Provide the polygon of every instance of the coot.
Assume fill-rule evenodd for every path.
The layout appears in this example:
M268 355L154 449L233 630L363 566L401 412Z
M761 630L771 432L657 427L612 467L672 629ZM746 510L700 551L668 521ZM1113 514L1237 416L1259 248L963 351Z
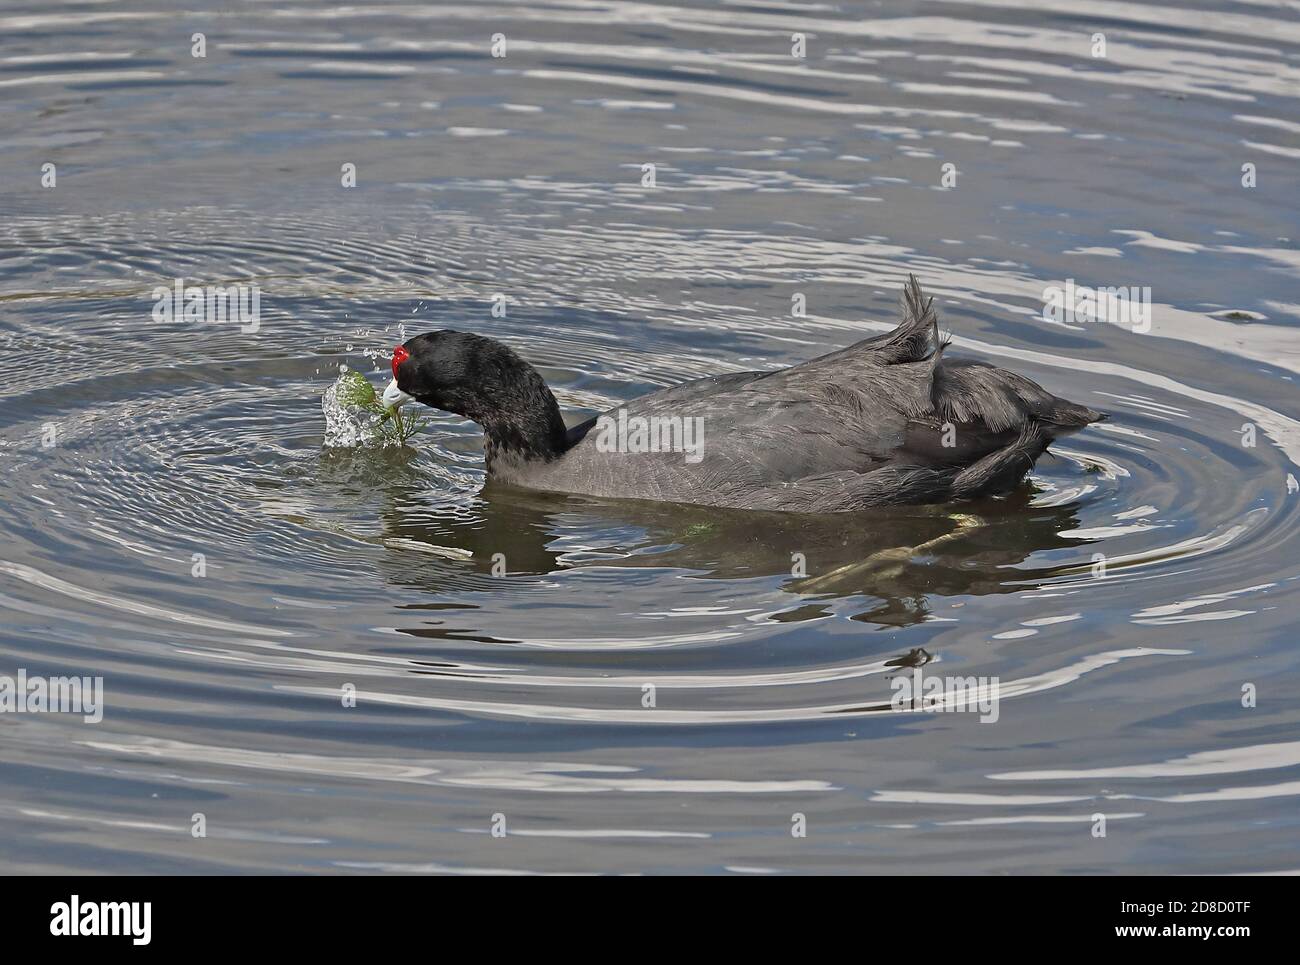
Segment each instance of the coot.
M385 403L391 406L413 400L472 419L483 427L489 480L544 491L784 512L833 513L884 505L944 502L1003 493L1016 486L1053 439L1104 418L1100 412L1054 396L1026 377L979 361L947 357L934 307L911 275L901 298L902 321L894 331L782 370L728 374L699 379L643 396L567 429L555 399L538 372L504 344L489 338L451 330L417 335L395 350Z

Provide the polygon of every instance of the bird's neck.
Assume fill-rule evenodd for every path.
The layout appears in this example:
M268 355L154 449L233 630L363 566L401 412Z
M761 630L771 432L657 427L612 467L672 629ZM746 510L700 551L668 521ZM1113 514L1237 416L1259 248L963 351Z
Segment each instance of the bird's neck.
M567 431L556 400L538 372L520 359L521 369L509 383L499 387L492 398L476 412L464 413L481 425L485 436L484 447L487 469L490 476L508 475L511 467L524 463L547 462L559 457L567 448Z

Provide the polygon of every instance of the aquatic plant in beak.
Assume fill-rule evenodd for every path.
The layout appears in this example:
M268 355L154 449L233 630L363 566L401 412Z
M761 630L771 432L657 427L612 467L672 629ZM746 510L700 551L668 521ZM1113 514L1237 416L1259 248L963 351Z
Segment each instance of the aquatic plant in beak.
M374 428L377 434L386 444L403 445L426 424L427 420L422 420L414 416L404 419L398 405L387 405L377 394L372 384L359 372L349 371L341 375L335 386L335 400L346 407L360 410L380 417Z

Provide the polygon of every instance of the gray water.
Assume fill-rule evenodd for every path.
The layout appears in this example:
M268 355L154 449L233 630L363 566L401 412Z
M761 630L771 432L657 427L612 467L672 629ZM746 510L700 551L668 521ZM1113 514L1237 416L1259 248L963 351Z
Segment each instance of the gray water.
M103 720L67 713L0 713L0 871L22 872L1238 873L1300 870L1300 683L1294 626L1300 594L1300 296L1300 3L1017 0L935 3L556 4L124 3L5 2L0 14L0 674L102 676ZM820 520L485 491L478 429L442 413L406 449L325 447L321 396L346 365L382 385L394 343L445 326L501 337L541 369L571 420L694 376L792 364L889 328L908 271L933 293L954 354L998 361L1112 418L1060 443L1009 498ZM1044 320L1044 290L1065 284L1151 287L1151 328ZM922 662L927 673L998 678L999 717L894 708L894 681ZM154 319L152 288L255 283L261 324Z

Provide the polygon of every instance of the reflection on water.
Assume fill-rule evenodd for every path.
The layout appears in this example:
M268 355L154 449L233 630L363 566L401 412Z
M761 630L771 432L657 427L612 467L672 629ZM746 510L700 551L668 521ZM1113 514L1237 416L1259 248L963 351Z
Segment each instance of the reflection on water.
M693 579L734 580L770 578L792 595L789 609L768 614L768 618L791 622L825 615L826 609L813 601L834 596L871 600L872 608L853 617L875 624L906 627L929 617L928 598L1018 592L998 570L1026 563L1036 552L1082 544L1060 536L1078 524L1072 507L1035 507L1028 483L1008 497L945 507L904 507L890 511L870 510L845 518L749 512L639 501L602 502L495 487L467 513L448 518L410 513L409 506L420 501L421 491L389 488L393 501L382 513L385 545L409 552L384 558L386 579L435 592L463 577L465 590L500 591L500 582L469 577L502 576L520 580L578 566L681 570ZM1016 575L1018 580L1045 579L1055 574L1051 568L1029 568ZM555 538L568 529L586 533L581 548ZM426 554L428 560L413 561L410 552Z
M974 2L877 5L615 3L195 7L143 0L129 5L19 4L0 11L0 467L0 673L102 675L104 722L54 714L0 715L0 867L12 871L784 872L1239 872L1295 870L1295 625L1300 442L1296 221L1300 26L1286 5ZM786 366L893 326L898 287L910 271L932 292L955 353L1000 362L1112 418L1065 441L1007 498L823 519L555 496L484 485L477 427L439 412L408 448L325 448L320 398L345 366L381 384L392 344L446 326L503 338L539 368L573 421L694 376ZM260 328L154 320L150 290L180 278L198 285L255 283L261 291ZM1043 320L1043 291L1065 283L1152 288L1151 331ZM998 680L998 719L895 707L894 682L913 672ZM1105 840L1090 834L1095 812L1114 820ZM498 812L510 825L504 842L487 833ZM808 837L790 836L793 813L807 815ZM208 838L190 836L194 813L207 815Z

